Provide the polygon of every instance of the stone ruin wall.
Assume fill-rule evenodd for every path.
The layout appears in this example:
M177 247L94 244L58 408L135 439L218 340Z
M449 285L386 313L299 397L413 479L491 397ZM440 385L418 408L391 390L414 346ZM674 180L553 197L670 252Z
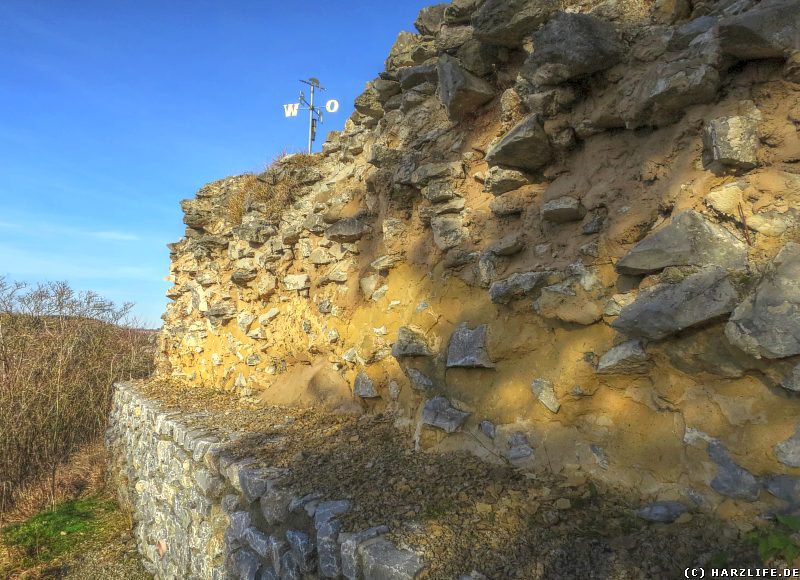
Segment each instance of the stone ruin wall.
M389 528L380 525L354 533L343 532L340 517L352 507L347 500L322 501L319 494L302 495L286 483L287 469L265 464L257 458L234 453L240 434L207 425L208 412L186 413L169 410L128 383L116 383L106 442L112 457L109 473L123 505L133 514L135 539L145 568L158 579L188 579L223 580L233 578L268 580L299 580L303 578L389 578L399 580L415 578L425 565L416 553L397 547L383 536Z
M798 504L800 353L800 8L794 0L694 1L571 4L565 13L557 0L459 0L424 10L416 23L420 34L400 33L380 75L368 84L343 132L330 134L321 154L282 159L258 177L269 188L291 183L293 201L280 212L252 195L252 177L230 177L207 185L183 205L187 235L170 246L172 283L161 341L160 374L190 383L229 389L267 404L316 405L343 412L390 412L425 451L469 448L491 459L497 454L526 469L582 472L658 499L681 499L730 517Z

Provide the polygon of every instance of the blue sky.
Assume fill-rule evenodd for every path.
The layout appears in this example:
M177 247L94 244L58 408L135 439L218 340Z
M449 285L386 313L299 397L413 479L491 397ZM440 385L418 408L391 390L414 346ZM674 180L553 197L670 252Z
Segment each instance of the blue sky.
M23 281L68 280L76 289L93 290L117 302L136 302L135 314L149 326L157 326L166 301L168 253L165 245L184 235L178 200L190 197L205 183L227 175L262 169L279 151L303 149L306 138L306 120L284 118L282 105L297 100L300 79L317 75L328 90L324 97L340 99L342 106L336 115L328 115L318 137L317 149L328 131L341 129L363 87L383 69L383 62L399 30L413 30L415 14L431 1L372 2L364 0L317 1L101 0L1 0L0 5L0 275Z

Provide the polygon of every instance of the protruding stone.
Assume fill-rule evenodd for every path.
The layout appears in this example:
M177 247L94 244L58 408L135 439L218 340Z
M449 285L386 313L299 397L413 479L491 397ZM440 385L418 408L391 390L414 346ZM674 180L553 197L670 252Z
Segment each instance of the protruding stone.
M232 557L233 564L239 578L243 580L257 580L259 572L262 566L257 554L246 548L242 548L234 553Z
M380 396L375 388L374 383L364 371L359 371L354 382L354 393L361 398L377 398Z
M365 578L377 580L412 580L417 579L425 566L418 555L410 551L397 549L392 543L384 539L380 538L364 544L358 550L362 558Z
M775 497L788 503L790 508L794 508L793 511L800 507L800 478L794 476L779 474L781 475L770 475L763 478L762 483L765 490Z
M627 128L632 129L645 126L663 126L677 121L684 113L687 107L714 102L721 84L721 77L716 62L707 62L714 59L712 47L705 51L700 51L699 56L693 55L668 62L655 62L637 82L632 97L633 103L622 114Z
M520 253L525 247L525 245L520 234L518 233L514 233L499 239L490 246L490 252L497 256L510 256Z
M514 300L526 297L534 297L541 289L552 281L554 273L549 271L537 272L516 273L505 279L493 283L490 288L489 292L492 302L498 304L507 304Z
M452 433L458 430L472 413L461 411L452 406L448 400L444 397L437 397L426 402L423 409L422 421L426 425L440 429L448 433Z
M422 165L415 169L411 176L411 184L420 188L424 187L434 181L446 179L463 179L465 176L464 165L460 162L449 162L445 163L431 163Z
M449 115L452 120L460 120L494 98L496 91L490 84L464 69L460 61L444 53L439 59L438 70L440 90L439 95Z
M260 500L260 510L266 522L270 525L275 525L283 523L287 520L289 511L289 505L293 498L293 494L289 491L281 488L273 481L269 481L266 490Z
M398 71L398 79L403 91L409 91L426 83L431 83L435 85L438 81L438 72L436 63L428 63L404 68Z
M269 555L268 560L272 561L273 572L274 572L276 576L280 576L281 570L282 556L289 551L289 546L286 542L273 535L269 536Z
M565 196L546 202L542 207L542 219L558 224L581 220L586 213L586 209L577 198Z
M355 217L340 220L328 227L325 233L325 237L333 241L347 243L355 242L361 239L366 234L372 230L363 218Z
M425 391L433 387L433 381L426 375L417 369L409 368L406 371L413 388L420 391Z
M310 287L310 277L306 274L300 274L298 275L289 275L284 277L283 282L285 289L291 291L297 291L306 289Z
M767 0L740 14L723 18L719 22L719 36L721 49L724 54L742 60L773 58L783 58L790 50L800 50L800 42L797 32L800 28L800 8L795 0Z
M306 533L296 530L288 530L286 533L286 538L295 561L298 565L300 571L307 574L313 572L315 568L315 547L314 543Z
M727 450L719 441L711 441L708 445L708 455L718 466L718 471L710 486L719 493L725 496L746 501L755 501L758 497L761 487L757 479L749 472L735 463L731 458Z
M476 368L492 368L496 367L489 357L486 344L488 331L488 325L480 325L473 329L468 328L465 322L456 328L451 337L448 349L447 368L457 367Z
M496 197L489 202L489 210L496 216L501 218L510 217L516 217L523 213L531 204L531 195L523 190L517 190Z
M309 254L308 260L311 264L318 265L325 265L336 261L336 258L331 252L324 248L316 248Z
M652 503L642 507L636 511L637 517L649 521L656 522L669 523L674 521L683 514L687 512L688 508L680 502L674 501L661 501Z
M259 499L266 492L268 484L267 479L267 473L262 469L251 469L247 468L239 471L239 481L242 492L247 502L250 503Z
M536 115L531 115L512 128L502 139L487 152L486 161L490 166L501 165L524 170L533 171L541 168L549 163L552 157L552 149L549 140Z
M706 166L715 170L731 169L739 171L745 171L755 168L758 162L757 155L759 143L758 130L758 120L753 116L733 116L714 119L707 124L704 131L704 148L703 161Z
M725 270L716 266L709 266L675 284L660 284L641 291L635 301L621 310L618 318L612 323L612 327L632 337L651 340L659 340L685 329L719 317L732 311L740 300L740 291L733 283Z
M781 386L787 390L793 392L800 392L800 364L795 366L791 372L785 377L781 383Z
M439 249L443 251L454 247L460 244L466 235L466 230L463 226L463 218L459 215L453 215L448 214L437 216L431 218L431 226L434 242Z
M479 428L482 433L487 437L491 439L495 439L496 435L496 425L492 422L488 420L482 420L479 424Z
M347 580L361 580L363 577L363 569L358 552L358 548L366 542L389 532L389 528L385 526L377 526L356 533L340 535L341 545L341 552L342 574Z
M245 285L249 282L253 280L257 277L257 271L254 269L236 269L231 275L231 281L238 285Z
M553 384L547 380L542 378L538 378L533 381L531 387L533 392L541 404L554 414L558 413L560 409L560 404L558 401Z
M269 536L268 536L256 528L251 526L246 531L244 535L244 541L259 555L263 558L269 557Z
M511 462L524 460L532 456L534 452L531 446L527 435L521 432L517 432L509 436L507 457Z
M423 8L419 13L414 23L415 28L423 35L433 36L437 33L443 24L445 11L449 4L443 3Z
M472 21L475 37L488 43L506 46L513 48L520 46L524 37L533 32L554 13L559 9L559 3L555 0L486 0L480 7L474 15Z
M601 71L613 66L620 61L622 52L614 26L608 22L587 14L559 12L544 25L534 36L535 49L524 65L522 75L538 85L553 85Z
M489 169L484 180L484 190L495 195L500 195L517 189L529 183L528 177L521 171L515 169L505 168L494 166Z
M601 357L597 367L597 374L635 374L647 372L651 366L649 360L648 356L643 347L641 342L637 340L630 340L614 347Z
M398 336L392 348L392 355L396 358L416 357L423 356L423 357L432 356L433 354L424 335L420 330L405 326L398 329Z
M779 462L790 467L800 467L800 429L799 427L791 437L779 443L775 447L775 455Z
M722 227L707 220L700 214L692 210L687 210L675 217L670 224L651 234L633 247L616 265L616 270L623 274L638 275L656 272L669 266L703 266L712 264L726 269L737 270L745 270L747 263L747 246Z
M726 336L733 344L753 356L772 359L787 357L800 354L800 244L789 242L777 255L753 293L735 309L725 329Z

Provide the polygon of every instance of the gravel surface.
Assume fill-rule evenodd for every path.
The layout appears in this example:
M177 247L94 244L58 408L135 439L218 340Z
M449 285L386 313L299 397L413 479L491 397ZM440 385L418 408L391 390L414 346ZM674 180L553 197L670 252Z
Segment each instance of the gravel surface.
M508 465L491 465L465 453L434 454L413 451L411 433L396 429L390 416L351 417L325 414L312 409L264 408L219 391L152 383L139 386L143 393L156 397L170 407L197 414L194 420L209 428L238 433L239 439L229 452L241 457L256 456L267 465L292 468L290 487L304 493L319 492L327 499L350 499L354 508L343 518L346 531L384 524L391 528L390 540L421 553L429 564L428 577L435 580L454 578L475 569L490 578L587 578L626 579L683 577L684 568L714 563L742 567L759 565L753 547L745 542L736 528L702 513L686 514L673 524L652 524L636 518L633 511L642 505L642 500L585 478L524 473Z

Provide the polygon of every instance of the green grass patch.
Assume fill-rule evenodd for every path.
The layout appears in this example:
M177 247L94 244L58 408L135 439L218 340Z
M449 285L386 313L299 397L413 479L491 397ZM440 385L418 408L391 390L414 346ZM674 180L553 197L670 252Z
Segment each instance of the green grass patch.
M27 564L48 562L75 551L80 546L94 539L99 534L103 533L110 515L114 514L118 509L116 504L108 499L94 498L84 498L65 502L56 506L54 510L41 513L24 522L6 527L0 533L3 543L13 550L17 551Z

